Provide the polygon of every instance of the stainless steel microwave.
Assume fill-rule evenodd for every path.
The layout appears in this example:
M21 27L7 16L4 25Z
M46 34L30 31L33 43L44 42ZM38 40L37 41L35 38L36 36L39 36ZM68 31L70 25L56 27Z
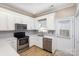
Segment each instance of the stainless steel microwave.
M15 26L15 30L21 31L22 30L27 30L27 24L20 24L16 23Z

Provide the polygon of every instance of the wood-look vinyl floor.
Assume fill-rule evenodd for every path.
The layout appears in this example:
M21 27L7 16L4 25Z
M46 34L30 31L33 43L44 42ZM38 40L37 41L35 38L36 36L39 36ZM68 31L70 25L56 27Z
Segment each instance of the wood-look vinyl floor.
M18 53L22 56L52 56L52 53L46 51L34 45L35 46L33 46L27 50L22 51L24 52Z

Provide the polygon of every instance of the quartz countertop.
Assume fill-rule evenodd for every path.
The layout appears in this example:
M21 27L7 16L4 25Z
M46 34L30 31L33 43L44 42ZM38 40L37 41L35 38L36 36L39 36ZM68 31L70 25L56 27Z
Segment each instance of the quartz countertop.
M0 56L19 56L19 54L8 44L6 40L0 39Z

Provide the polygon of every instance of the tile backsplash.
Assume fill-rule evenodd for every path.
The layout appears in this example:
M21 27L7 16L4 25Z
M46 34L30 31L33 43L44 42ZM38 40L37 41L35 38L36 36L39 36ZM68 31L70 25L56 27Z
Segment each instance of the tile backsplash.
M5 38L9 38L13 37L13 35L14 31L1 31L0 34L0 39L3 38L1 39ZM25 34L28 36L33 35L38 35L40 33L38 31L34 30L28 30L26 32L25 30ZM44 35L49 36L50 36L54 35L54 31L49 31L48 33L44 33Z

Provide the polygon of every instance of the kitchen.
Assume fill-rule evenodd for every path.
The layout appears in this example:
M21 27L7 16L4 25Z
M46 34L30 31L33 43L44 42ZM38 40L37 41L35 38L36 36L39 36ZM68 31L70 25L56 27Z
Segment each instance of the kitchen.
M16 55L20 56L19 55L17 51L21 52L21 50L26 48L27 46L27 50L28 49L33 46L34 46L34 45L51 53L52 51L53 55L57 51L61 54L59 51L61 51L67 54L62 54L64 55L76 55L74 50L75 48L74 38L76 38L72 35L74 35L74 17L76 13L79 14L77 13L79 12L76 12L76 8L78 8L79 6L77 6L78 4L69 3L65 4L64 3L56 4L58 3L53 4L51 3L45 4L39 3L41 4L34 4L28 3L30 4L25 3L25 4L20 3L18 4L19 3L12 4L10 3L6 4L8 3L2 4L1 2L0 7L0 20L1 18L0 23L0 40L2 41L0 41L2 44L0 44L1 45L3 45L5 42L9 44L13 49L10 49L15 51L15 56ZM7 51L8 47L5 48L0 50L3 53L0 53L0 55L11 55L13 54L14 56L13 52L12 54L8 54L9 51ZM43 6L43 7L37 8L37 9L36 11L36 7L40 6L38 5ZM41 11L41 10L45 7L45 10ZM26 11L25 10L27 10L29 7L28 12ZM6 54L4 53L6 48ZM35 6L35 9L31 9L34 7ZM25 45L22 46L22 44L25 44ZM23 11L23 8L25 9ZM3 44L2 42L4 41L4 42ZM20 10L21 8L22 10ZM26 43L27 41L27 45ZM5 45L7 45L6 43ZM21 43L21 47L20 45ZM78 53L77 55L79 55ZM28 7L26 8L25 7ZM21 42L22 40L22 43Z

